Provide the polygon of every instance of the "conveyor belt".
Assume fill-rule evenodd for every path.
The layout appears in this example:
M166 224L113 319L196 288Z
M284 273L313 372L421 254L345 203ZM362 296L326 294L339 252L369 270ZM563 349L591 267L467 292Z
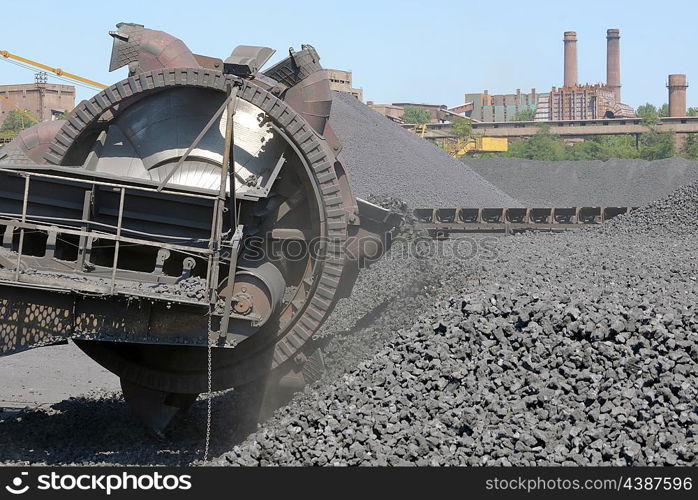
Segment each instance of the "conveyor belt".
M527 208L417 208L412 212L416 220L415 228L426 231L434 237L446 237L452 233L483 232L502 232L507 233L535 230L559 231L576 229L584 225L600 224L616 216L628 213L638 207L531 207Z

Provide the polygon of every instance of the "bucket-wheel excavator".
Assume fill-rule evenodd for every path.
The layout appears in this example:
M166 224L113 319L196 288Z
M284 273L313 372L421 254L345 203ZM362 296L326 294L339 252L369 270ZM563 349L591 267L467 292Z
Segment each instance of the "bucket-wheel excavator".
M149 427L159 434L201 394L238 386L293 392L322 370L322 358L314 336L339 299L350 292L359 268L379 257L388 247L392 230L400 222L393 213L353 197L346 168L336 157L341 147L328 122L332 99L328 77L313 46L307 45L263 71L274 51L268 47L237 46L225 60L194 54L177 37L136 24L120 23L114 31L110 70L128 66L128 77L78 105L65 120L42 123L26 130L0 151L0 354L5 355L72 340L90 357L120 377L126 400Z

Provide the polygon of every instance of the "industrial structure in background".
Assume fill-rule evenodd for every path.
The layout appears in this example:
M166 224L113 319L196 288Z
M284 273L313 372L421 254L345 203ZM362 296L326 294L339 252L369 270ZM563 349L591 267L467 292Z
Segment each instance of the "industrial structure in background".
M586 126L580 122L595 121L599 124L589 124L593 129L611 124L616 130L627 126L637 128L641 124L633 122L636 116L632 107L621 102L620 29L611 28L606 31L607 48L606 55L606 83L580 83L577 62L577 32L565 31L563 38L563 83L561 87L553 86L549 92L538 92L534 87L528 93L518 89L512 94L492 94L486 89L481 92L464 94L464 104L454 107L441 104L399 102L384 104L367 101L369 107L392 120L404 124L403 116L406 106L414 107L428 111L431 118L424 136L431 139L448 137L442 132L455 117L468 117L476 129L490 129L489 124L503 124L495 126L505 130L504 122L568 122L569 127ZM685 74L671 74L668 80L670 117L685 117L687 113L686 104L686 89L688 85ZM681 134L696 132L691 124L680 123L675 131L676 124L668 124L666 128ZM351 82L350 78L337 77L336 85L345 85L339 90L350 91ZM579 131L579 136L597 135L591 129ZM519 132L507 137L524 137L528 135L528 130ZM599 134L604 135L609 133L607 128ZM520 124L512 127L520 128L524 126ZM635 130L626 132L633 134ZM430 132L438 130L436 134Z
M37 70L34 84L0 85L0 114L0 125L5 121L9 112L13 110L20 110L23 115L31 116L35 121L40 122L54 120L71 111L75 106L75 87L71 85L53 84L48 83L48 74L61 80L95 89L103 89L107 87L100 83L63 70L10 52L6 50L0 50L1 60L33 71Z
M669 74L667 84L668 92L668 97L669 117L684 117L687 115L686 92L688 85L687 79L685 74Z
M486 122L507 122L521 120L521 111L535 110L535 121L581 120L608 118L631 118L635 116L632 108L621 102L620 63L620 33L618 29L607 29L607 76L605 84L579 84L577 60L577 36L575 31L566 31L563 38L564 56L563 87L552 87L551 92L539 93L533 88L530 93L522 93L518 88L515 94L490 94L487 89L480 93L465 93L465 102L472 103L473 108L470 116L477 121Z
M576 119L546 120L550 133L557 135L570 142L576 142L591 137L609 135L632 135L639 139L642 134L648 131L647 123L641 117L623 118L610 118L605 116L598 119ZM687 107L686 94L688 82L685 74L670 74L667 79L668 97L668 116L660 117L652 126L655 131L662 133L672 133L677 147L682 145L687 135L698 133L698 116L687 116ZM540 124L536 121L500 121L494 122L473 120L472 129L476 137L503 138L516 140L530 137L540 131ZM425 126L420 132L421 137L437 142L460 139L453 134L448 123L432 123ZM620 85L606 86L605 90L620 93ZM470 152L476 153L482 151L472 149ZM404 125L407 129L412 126ZM570 73L574 72L573 67Z
M486 89L481 92L464 94L464 104L454 107L441 104L398 102L383 104L367 101L369 107L421 137L438 143L454 157L484 153L507 152L510 141L529 137L539 132L541 123L546 123L551 133L558 135L567 141L578 142L590 137L608 135L632 135L638 138L647 131L647 124L635 114L633 108L621 102L620 29L611 28L606 31L606 83L580 83L577 60L577 32L565 31L563 37L563 83L561 87L553 86L549 92L539 92L534 88L522 93L521 88L510 94L492 94ZM688 84L686 74L671 74L667 79L669 115L654 125L655 131L674 133L676 145L681 145L686 135L698 133L698 117L687 117L686 94ZM352 87L351 72L329 69L331 79L331 87L335 90L351 93L362 101L362 91ZM403 116L407 107L418 108L429 112L429 122L425 124L406 123ZM458 136L451 131L452 121L458 117L465 117L471 121L473 134L469 137Z
M520 113L528 110L535 111L540 98L545 98L549 94L541 94L537 93L535 88L532 88L530 93L523 93L518 88L514 94L496 94L492 95L486 89L481 93L465 93L465 102L470 103L472 110L469 115L474 121L487 122L503 122L516 120Z
M442 104L432 104L418 103L400 102L389 104L378 104L368 100L367 105L372 109L392 120L400 123L404 123L403 116L406 107L412 107L422 109L426 111L430 114L430 123L444 123L449 122L458 117L468 117L472 111L472 103L466 102L465 104L452 108Z
M631 107L621 102L620 64L620 31L616 29L607 29L607 67L606 84L579 84L578 79L577 54L577 39L576 32L572 31L565 32L563 37L564 51L564 63L563 88L553 87L548 97L538 100L535 121L568 120L592 120L604 118L632 118L636 115Z
M350 71L334 69L326 69L329 76L330 86L330 90L349 93L353 95L361 102L363 102L363 89L358 89L353 87L352 76L352 72Z
M481 92L464 94L464 104L453 108L440 104L404 103L378 104L368 100L368 106L394 121L401 122L405 106L412 106L427 110L431 116L430 123L437 124L452 121L454 117L461 116L468 117L475 123L497 123L517 121L536 121L543 122L569 120L591 120L621 118L634 118L635 114L633 108L621 102L620 57L620 31L616 29L607 29L607 68L606 83L580 84L578 78L577 53L577 34L573 31L565 31L563 40L564 56L563 87L551 87L549 92L539 93L533 87L528 94L517 88L515 93L507 94L492 94L486 89ZM680 89L681 83L677 80L672 84L672 88Z
M0 124L4 123L9 113L17 108L24 110L28 113L38 122L53 120L75 108L75 87L70 85L56 84L47 83L45 74L37 73L35 83L31 84L0 85L0 95L6 98L0 100Z

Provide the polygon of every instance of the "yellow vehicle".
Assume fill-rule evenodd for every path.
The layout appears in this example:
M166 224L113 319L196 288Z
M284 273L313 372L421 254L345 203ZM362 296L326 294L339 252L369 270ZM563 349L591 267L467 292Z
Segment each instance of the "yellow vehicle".
M452 156L457 158L465 156L468 152L504 152L508 151L508 138L488 137L477 137L475 138L461 138L456 140L449 149Z

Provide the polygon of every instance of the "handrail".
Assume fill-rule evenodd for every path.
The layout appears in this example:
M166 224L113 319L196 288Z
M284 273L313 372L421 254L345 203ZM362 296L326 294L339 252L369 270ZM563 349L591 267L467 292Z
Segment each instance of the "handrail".
M55 179L81 183L108 187L134 189L133 190L162 194L162 193L171 195L197 198L202 199L213 200L217 198L217 194L208 194L188 192L172 190L164 190L160 192L155 188L150 188L137 185L125 184L121 184L113 182L100 181L92 179L83 179L72 177L41 173L24 170L17 170L4 168L0 168L0 173L6 173L19 176L33 176L37 177ZM27 168L27 165L18 165L18 168Z

